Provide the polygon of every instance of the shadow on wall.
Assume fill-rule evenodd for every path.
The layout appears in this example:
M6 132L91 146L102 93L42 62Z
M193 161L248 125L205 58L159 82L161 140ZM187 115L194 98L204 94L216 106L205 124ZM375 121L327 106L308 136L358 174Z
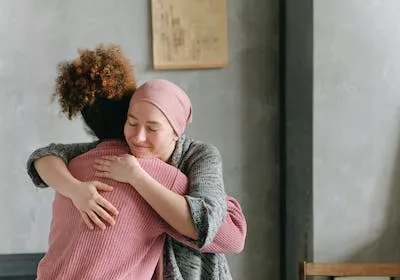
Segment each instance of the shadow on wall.
M280 242L279 169L278 150L279 104L278 75L279 71L278 58L278 5L278 1L244 0L240 18L245 19L241 26L246 29L246 45L237 56L238 63L242 68L239 74L241 81L241 103L243 115L241 126L242 135L243 173L242 184L243 190L246 194L246 200L243 206L247 218L248 230L246 245L243 258L245 275L240 279L280 279Z

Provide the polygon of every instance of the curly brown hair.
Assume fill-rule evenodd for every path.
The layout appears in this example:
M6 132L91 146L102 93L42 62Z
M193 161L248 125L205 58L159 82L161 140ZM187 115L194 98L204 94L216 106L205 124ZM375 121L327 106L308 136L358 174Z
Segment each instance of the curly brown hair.
M61 108L61 112L66 114L70 120L86 107L93 104L97 99L108 99L117 100L127 95L131 96L136 88L136 81L130 61L123 55L120 47L113 45L108 46L100 45L94 50L85 49L79 51L79 57L72 61L61 62L58 66L58 74L56 80L56 87L52 98L57 98Z

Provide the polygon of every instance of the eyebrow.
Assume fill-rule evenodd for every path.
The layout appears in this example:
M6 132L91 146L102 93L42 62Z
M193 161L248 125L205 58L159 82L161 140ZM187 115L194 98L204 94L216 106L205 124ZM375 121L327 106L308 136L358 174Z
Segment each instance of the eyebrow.
M161 125L159 122L155 121L148 121L145 123L150 124ZM137 119L134 115L131 114L128 114L128 117L130 117L138 121L138 117Z

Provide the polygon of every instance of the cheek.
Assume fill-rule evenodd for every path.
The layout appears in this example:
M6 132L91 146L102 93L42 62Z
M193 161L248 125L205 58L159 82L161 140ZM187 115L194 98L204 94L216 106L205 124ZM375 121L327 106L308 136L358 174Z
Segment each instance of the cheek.
M163 133L156 135L151 135L153 136L149 137L149 142L151 142L154 148L158 149L159 150L164 150L168 148L173 140L172 136L170 134L164 133Z
M146 141L154 148L157 149L159 145L160 140L159 142L158 138L159 138L156 134L152 133L148 133L146 137Z
M124 133L125 139L129 139L132 134L132 129L128 126L130 125L125 124L124 129Z
M156 133L149 133L147 136L147 142L151 145L153 149L159 151L159 150L163 150L165 142L164 140L163 142L163 137L160 135Z

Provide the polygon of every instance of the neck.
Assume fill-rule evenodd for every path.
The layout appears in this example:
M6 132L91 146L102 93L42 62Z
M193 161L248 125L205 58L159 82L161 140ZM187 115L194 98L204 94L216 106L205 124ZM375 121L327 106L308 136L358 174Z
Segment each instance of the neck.
M169 162L174 151L176 146L177 141L173 140L169 146L165 154L160 157L160 161L161 160L165 162Z

